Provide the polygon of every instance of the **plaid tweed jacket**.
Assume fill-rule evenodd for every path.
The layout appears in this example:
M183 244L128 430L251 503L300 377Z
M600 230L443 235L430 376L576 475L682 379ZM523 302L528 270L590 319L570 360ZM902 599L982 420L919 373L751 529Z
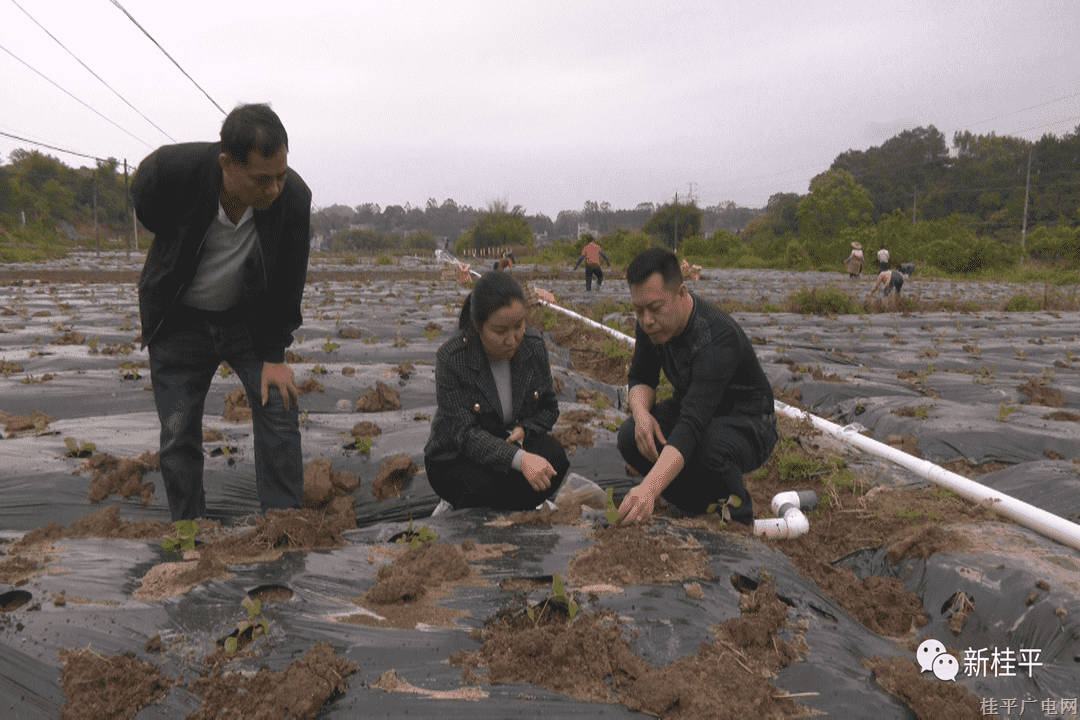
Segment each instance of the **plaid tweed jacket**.
M463 457L501 472L509 472L518 446L505 442L513 428L520 425L528 436L550 432L559 415L547 351L543 339L535 329L526 328L523 342L510 362L513 419L508 424L503 422L502 407L491 370L479 336L472 332L460 331L441 346L437 353L435 378L436 382L437 409L424 452L426 460L445 461Z

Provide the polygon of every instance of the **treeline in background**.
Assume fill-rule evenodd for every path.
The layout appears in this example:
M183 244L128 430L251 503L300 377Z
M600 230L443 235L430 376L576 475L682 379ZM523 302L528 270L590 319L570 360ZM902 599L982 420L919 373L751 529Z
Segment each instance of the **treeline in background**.
M911 262L944 274L999 272L1016 267L1022 259L1069 270L1060 280L1077 282L1071 270L1080 267L1080 127L1061 137L1049 134L1034 142L1009 136L954 134L951 147L933 125L904 131L878 146L839 153L828 170L813 178L806 193L775 193L762 208L743 207L730 201L703 208L691 197L664 203L643 202L631 209L615 209L607 202L587 201L580 210L561 210L554 219L499 199L480 209L430 197L424 206L334 205L312 211L314 248L331 253L429 252L439 246L448 249L514 247L520 261L532 255L537 262L575 260L583 228L599 239L614 263L623 264L644 247L661 243L708 267L840 270L853 242L860 242L869 261L883 244L896 263ZM90 231L96 197L98 226L114 236L129 235L132 227L124 169L114 158L76 169L35 150L16 150L0 168L0 258L6 245L72 228L84 239Z

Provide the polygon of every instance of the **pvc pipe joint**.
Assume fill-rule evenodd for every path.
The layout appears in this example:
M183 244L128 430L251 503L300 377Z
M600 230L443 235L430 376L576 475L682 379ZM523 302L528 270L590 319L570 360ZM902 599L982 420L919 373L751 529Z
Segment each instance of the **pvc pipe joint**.
M772 500L771 509L778 517L768 519L756 520L754 524L754 534L761 535L771 539L793 539L806 533L809 528L809 522L803 512L818 508L818 498L816 492L812 490L788 491L777 494Z

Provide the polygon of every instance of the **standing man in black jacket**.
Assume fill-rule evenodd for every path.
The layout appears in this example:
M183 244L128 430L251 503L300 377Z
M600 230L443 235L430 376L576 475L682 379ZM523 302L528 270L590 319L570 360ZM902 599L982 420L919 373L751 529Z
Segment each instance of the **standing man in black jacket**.
M631 417L619 428L617 445L625 461L644 478L625 497L619 509L621 520L632 522L651 516L656 498L660 496L687 513L702 514L713 503L723 504L734 494L739 505L729 508L731 519L753 527L753 503L741 477L766 463L778 439L772 388L744 331L730 315L687 289L675 254L655 247L638 255L627 268L627 278L637 319L635 347L628 378L628 407ZM672 399L656 402L656 394L661 368L673 387Z
M303 475L298 410L298 390L284 354L302 320L301 305L309 257L311 192L298 174L287 166L288 136L279 118L266 104L238 105L223 122L220 143L188 143L161 147L141 162L131 188L139 220L155 235L138 284L143 346L149 346L151 380L161 426L159 462L173 520L203 518L206 514L203 481L202 419L206 395L221 360L227 360L244 385L252 409L257 489L262 510L298 508L302 499Z

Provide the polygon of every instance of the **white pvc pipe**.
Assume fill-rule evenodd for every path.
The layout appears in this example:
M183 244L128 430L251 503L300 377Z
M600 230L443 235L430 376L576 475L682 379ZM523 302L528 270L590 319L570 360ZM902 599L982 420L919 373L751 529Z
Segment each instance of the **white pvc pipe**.
M629 343L633 346L635 345L635 339L617 330L604 325L589 318L580 315L558 305L539 298L539 302L543 305L550 308L579 320L595 328L602 330L619 339Z
M973 502L988 504L993 511L1045 536L1075 549L1080 549L1080 525L1002 493L885 444L862 435L850 426L843 427L775 400L776 410L798 420L809 418L813 424L824 432L846 443L894 462L937 484L942 486Z
M764 519L755 521L753 531L755 535L762 535L771 539L793 539L806 533L809 528L809 521L803 513L802 509L811 509L817 505L816 493L809 491L797 492L793 490L776 494L772 500L771 508L776 518ZM808 501L812 497L812 504Z

